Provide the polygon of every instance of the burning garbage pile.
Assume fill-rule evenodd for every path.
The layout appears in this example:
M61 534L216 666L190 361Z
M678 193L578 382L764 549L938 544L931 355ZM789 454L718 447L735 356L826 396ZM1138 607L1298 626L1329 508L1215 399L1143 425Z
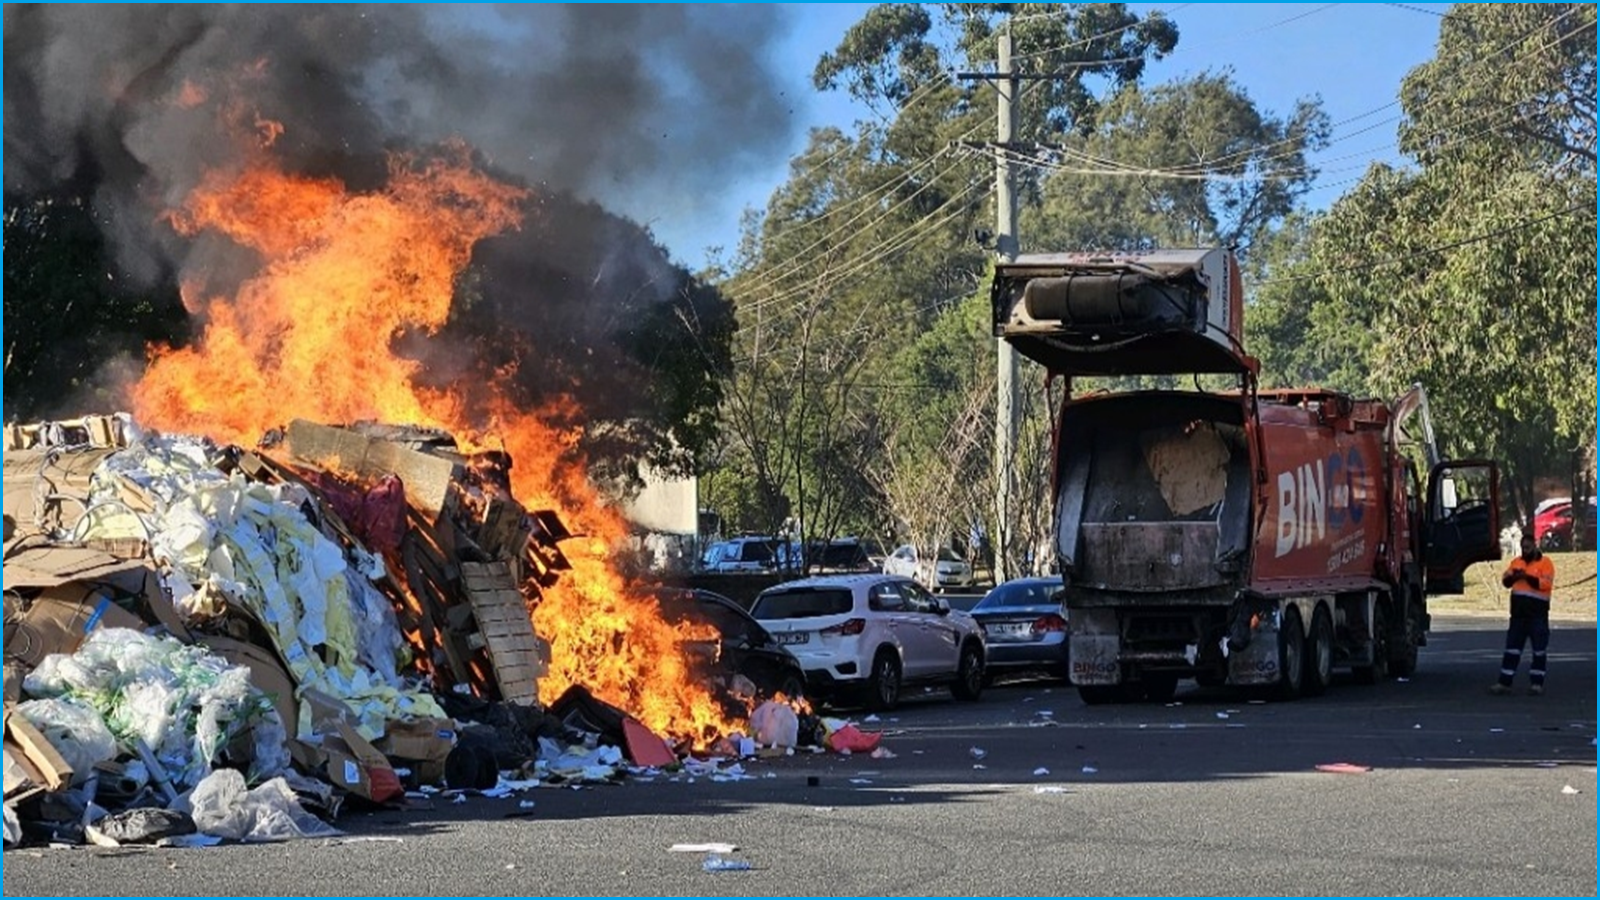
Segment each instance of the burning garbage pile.
M5 841L92 842L267 840L327 834L345 797L385 805L446 790L507 791L543 783L599 782L680 765L707 735L655 729L575 683L541 706L541 679L549 672L552 647L534 632L540 602L572 567L560 544L573 538L553 511L528 511L511 495L506 455L462 453L442 431L381 426L330 427L297 420L248 449L198 438L140 433L126 415L5 429ZM756 699L722 692L725 756L752 756L757 748L735 730Z

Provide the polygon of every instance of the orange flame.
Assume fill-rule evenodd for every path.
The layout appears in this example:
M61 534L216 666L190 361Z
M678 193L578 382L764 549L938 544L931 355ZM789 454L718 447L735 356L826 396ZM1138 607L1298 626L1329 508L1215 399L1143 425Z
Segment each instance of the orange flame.
M547 423L578 420L571 400L547 410L517 410L498 381L446 389L423 388L414 383L422 365L391 352L390 340L401 332L436 332L449 316L455 283L478 240L518 226L527 192L474 170L465 147L454 146L433 160L395 159L382 190L354 194L337 180L295 176L262 161L235 172L211 172L168 219L181 234L215 232L258 254L260 267L227 297L200 295L209 272L185 272L185 301L201 311L206 325L195 343L186 348L152 347L149 368L131 393L136 418L157 428L193 432L248 446L267 431L297 417L335 423L374 420L445 428L475 450L498 444L512 456L513 493L529 509L554 509L577 538L562 545L573 567L545 592L534 615L536 630L552 644L552 670L541 682L541 698L550 703L573 683L634 715L655 732L704 744L739 727L691 672L681 642L705 635L664 621L653 601L638 596L610 561L609 549L628 533L622 517L602 502L573 450L579 436Z

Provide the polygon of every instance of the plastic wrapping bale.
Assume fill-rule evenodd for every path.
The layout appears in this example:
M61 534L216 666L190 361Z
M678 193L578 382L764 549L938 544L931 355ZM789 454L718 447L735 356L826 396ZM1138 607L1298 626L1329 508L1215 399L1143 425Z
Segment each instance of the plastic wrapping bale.
M100 763L116 759L119 745L98 711L86 702L69 697L31 700L18 705L14 711L44 736L73 770L73 784L82 784Z
M756 709L751 717L750 724L759 745L771 747L792 748L798 746L799 730L798 715L790 706L772 701L768 701Z
M222 769L211 773L195 789L189 799L191 817L200 833L224 839L252 843L337 836L339 832L305 811L284 778L276 778L248 791L243 776L235 770Z
M24 682L30 695L78 701L97 709L114 740L112 754L102 759L114 758L117 746L131 754L142 740L176 783L193 786L208 773L224 748L248 730L253 732L252 774L261 777L276 774L289 764L286 729L270 699L252 686L248 668L234 665L200 647L185 645L169 637L157 637L126 629L107 629L94 632L73 656L50 656Z

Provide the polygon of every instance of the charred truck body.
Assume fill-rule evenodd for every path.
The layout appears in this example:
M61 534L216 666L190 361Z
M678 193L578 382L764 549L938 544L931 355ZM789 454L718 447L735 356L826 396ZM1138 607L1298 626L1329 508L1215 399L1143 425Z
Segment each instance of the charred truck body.
M1420 386L1392 404L1324 390L1260 391L1255 384L1258 365L1241 344L1243 303L1237 264L1230 252L1213 248L1120 255L1060 254L1026 256L998 267L993 293L995 333L1067 383L1054 435L1054 534L1069 613L1071 677L1086 702L1170 698L1180 680L1268 688L1284 698L1322 692L1335 668L1350 668L1361 682L1412 672L1429 628L1427 593L1460 593L1466 565L1499 557L1496 465L1488 461L1438 461ZM1107 376L1197 376L1233 375L1236 386L1218 392L1180 389L1073 393L1073 378ZM1419 448L1429 469L1425 483L1406 447Z

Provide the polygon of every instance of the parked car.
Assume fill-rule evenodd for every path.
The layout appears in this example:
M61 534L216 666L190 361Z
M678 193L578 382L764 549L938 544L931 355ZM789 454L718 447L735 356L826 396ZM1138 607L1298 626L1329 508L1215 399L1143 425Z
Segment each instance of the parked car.
M802 699L805 694L805 672L795 655L779 644L761 624L733 600L709 590L660 587L653 591L668 622L690 621L715 627L721 638L714 642L691 642L687 649L703 665L724 676L742 675L755 685L759 693L769 697L780 692L791 699Z
M1061 601L1062 579L1057 576L1017 578L992 588L973 609L972 614L984 631L987 649L986 672L991 679L1002 672L1036 670L1064 679L1069 677L1069 643L1067 629L1067 612Z
M809 571L815 574L838 574L875 572L880 571L884 556L875 542L849 537L825 542L815 541L810 544L808 560Z
M875 709L893 709L899 702L903 685L948 684L958 699L976 700L982 692L986 651L982 631L969 614L954 610L907 577L877 574L817 576L777 585L760 593L750 613L784 646L793 652L805 670L808 691L819 699L837 700L859 696Z
M887 574L899 575L910 578L938 592L952 588L971 588L975 583L972 567L949 547L940 547L931 558L924 558L914 545L902 545L884 560L883 571Z
M778 541L770 537L755 536L734 538L712 544L702 556L701 567L703 571L720 573L735 572L760 572L773 568Z
M1596 502L1592 497L1588 502L1586 519L1580 527L1575 521L1572 499L1568 497L1547 499L1536 506L1533 517L1533 536L1540 549L1551 551L1563 551L1577 549L1591 549L1595 547L1596 520Z

